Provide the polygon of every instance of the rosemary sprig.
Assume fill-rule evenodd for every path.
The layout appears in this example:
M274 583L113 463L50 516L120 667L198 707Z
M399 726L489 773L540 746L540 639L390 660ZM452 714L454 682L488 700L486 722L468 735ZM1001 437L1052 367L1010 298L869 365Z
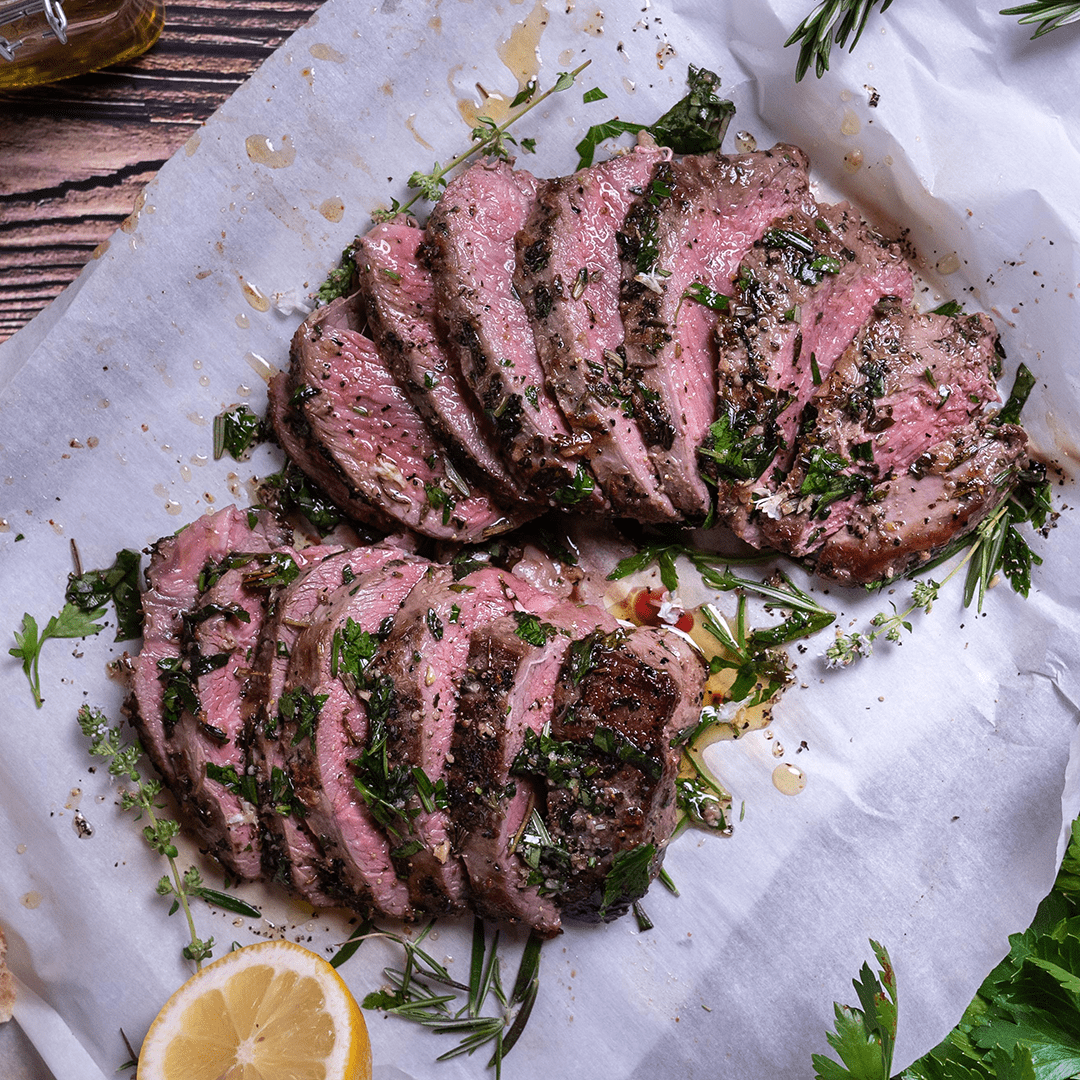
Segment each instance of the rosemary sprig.
M849 52L854 49L860 38L873 8L880 2L882 13L891 5L892 0L822 0L799 25L785 43L785 47L801 42L796 69L796 83L802 79L813 61L817 77L821 78L829 68L830 51L833 41L843 49L849 37L853 35Z
M443 1060L474 1052L482 1046L494 1044L488 1067L495 1069L496 1080L501 1080L502 1061L516 1043L527 1022L538 992L540 951L543 940L533 932L523 950L513 988L508 996L502 985L498 952L499 934L496 930L489 947L484 921L475 918L468 985L455 981L444 967L420 947L436 923L432 922L412 940L381 931L365 935L395 941L406 951L404 968L384 968L383 975L390 987L367 995L363 1002L364 1009L377 1008L443 1034L458 1035L460 1043L437 1058ZM481 1014L490 996L497 1000L496 1016ZM447 992L436 991L431 984L446 988ZM459 1004L462 993L466 1000Z
M125 744L120 726L111 726L101 710L84 705L78 711L77 718L82 733L91 740L90 755L109 759L108 774L128 779L134 786L121 791L121 810L138 809L136 820L146 818L143 835L148 844L168 861L170 871L160 879L157 886L157 894L174 898L169 915L183 909L191 941L182 950L185 958L194 961L198 970L203 961L212 958L213 937L203 940L198 937L189 902L190 898L198 898L229 911L256 918L262 915L258 909L231 895L206 887L195 866L182 873L177 864L178 850L172 840L180 830L179 822L156 813L163 808L157 801L162 789L160 781L142 779L138 767L143 751L138 741Z
M570 72L560 72L551 88L537 95L538 86L534 80L512 102L510 116L501 124L497 124L489 117L478 117L479 124L470 133L474 144L443 166L436 161L430 173L413 172L408 181L408 187L417 193L402 206L394 199L389 210L377 211L371 215L374 221L385 221L408 212L415 203L422 199L433 202L437 200L450 172L476 154L481 153L505 159L509 156L508 144L517 146L516 141L506 133L511 125L553 94L563 91L573 86L576 78L592 61L588 59Z
M1033 40L1059 27L1080 20L1080 2L1060 2L1060 0L1033 0L1035 1L1000 10L1000 14L1008 16L1016 15L1021 16L1018 21L1020 25L1040 23L1032 36Z

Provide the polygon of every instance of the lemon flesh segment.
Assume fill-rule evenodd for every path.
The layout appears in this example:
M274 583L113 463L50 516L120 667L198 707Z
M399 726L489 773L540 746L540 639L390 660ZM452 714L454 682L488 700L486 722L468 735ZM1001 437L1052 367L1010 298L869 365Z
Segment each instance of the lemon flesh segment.
M370 1049L364 1020L353 998L333 968L319 957L298 945L283 941L263 943L233 952L197 974L172 997L151 1027L140 1054L139 1080L367 1080L371 1073Z

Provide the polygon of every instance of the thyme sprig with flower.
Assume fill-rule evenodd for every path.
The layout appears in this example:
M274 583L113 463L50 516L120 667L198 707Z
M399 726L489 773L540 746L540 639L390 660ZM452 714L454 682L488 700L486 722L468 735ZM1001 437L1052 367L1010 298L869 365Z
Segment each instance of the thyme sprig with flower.
M82 733L91 740L90 755L108 759L108 771L110 775L130 781L134 787L122 789L120 804L122 811L137 809L136 819L146 819L142 835L152 849L166 858L170 870L157 883L157 894L174 898L170 914L183 910L191 941L182 949L184 957L194 962L197 969L212 956L214 938L201 939L198 935L189 902L190 898L197 898L234 913L256 918L262 917L259 910L233 896L207 887L194 866L181 873L177 862L178 850L173 841L180 830L180 823L158 813L163 807L158 801L163 786L155 779L143 780L138 768L143 751L138 741L125 743L120 725L111 726L101 710L84 705L78 711L77 718Z
M931 579L915 582L911 602L901 613L893 604L893 614L879 612L871 621L872 630L838 635L824 654L829 667L848 666L858 658L871 655L875 641L882 637L891 642L900 642L904 631L913 632L910 617L917 609L929 614L941 588L967 566L963 603L966 608L975 602L977 611L981 612L986 592L998 574L1002 574L1018 594L1027 597L1031 586L1031 567L1042 563L1018 531L1017 526L1027 523L1037 530L1045 532L1054 515L1051 504L1050 485L1041 466L1020 473L1020 480L998 507L974 531L947 548L935 561L919 570L925 572L953 557L966 546L966 554L939 583Z

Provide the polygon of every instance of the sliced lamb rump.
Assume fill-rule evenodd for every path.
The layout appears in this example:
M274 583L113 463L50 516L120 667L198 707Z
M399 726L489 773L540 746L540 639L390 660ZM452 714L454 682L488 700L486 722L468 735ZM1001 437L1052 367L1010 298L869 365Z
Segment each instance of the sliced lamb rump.
M571 646L553 696L553 717L549 729L528 735L512 772L544 778L546 791L542 816L547 833L526 828L522 845L535 847L562 916L589 921L608 921L624 914L658 872L676 820L675 781L680 751L672 740L698 719L705 667L697 652L675 633L647 628L588 635Z
M338 591L362 575L400 556L400 551L383 545L343 550L333 547L305 549L306 564L300 575L277 594L271 616L266 620L253 666L264 690L245 702L246 721L251 735L250 755L258 786L260 814L264 830L264 864L268 874L316 907L337 906L343 899L330 893L324 884L331 865L316 836L307 828L303 805L295 795L279 730L279 700L286 683L290 657L301 630L317 621Z
M547 382L571 428L589 442L588 459L598 482L609 498L614 513L644 521L672 521L678 515L661 489L638 425L623 406L627 394L623 386L626 359L615 350L623 345L623 328L619 310L620 257L616 235L636 194L647 188L654 169L666 155L654 146L645 146L567 177L541 182L533 210L518 236L515 284L532 322L538 354Z
M298 404L311 436L310 447L323 455L351 490L351 503L366 502L370 508L366 520L384 519L396 529L402 525L438 539L475 541L513 527L514 522L486 493L447 470L444 452L376 353L372 343L355 329L359 319L357 298L340 298L308 318L295 336L290 405Z
M717 517L746 541L761 544L761 535L751 517L750 487L773 489L773 470L788 471L793 460L801 411L883 297L894 297L910 304L913 290L911 272L899 248L878 236L849 205L802 207L772 224L743 260L734 285L731 309L717 323L719 395L717 423L701 452L701 468L718 481Z
M242 511L229 507L193 522L173 536L161 539L154 545L146 575L148 587L141 596L144 615L142 648L133 661L132 689L133 695L130 711L144 748L169 789L174 789L180 779L172 764L167 743L177 719L179 706L172 703L167 711L165 705L167 668L181 664L181 639L184 632L184 614L194 608L202 588L200 577L205 568L219 563L229 554L238 551L266 552L285 543L285 532L268 512Z
M381 533L395 527L391 519L364 499L356 495L349 484L313 442L310 429L300 410L300 402L291 403L291 380L288 372L278 372L268 384L268 417L279 445L297 468L341 510L355 521Z
M597 630L608 633L616 629L616 622L604 609L561 602L539 617L517 612L475 629L470 636L468 655L458 694L457 713L447 773L447 794L457 850L468 872L472 908L483 917L496 921L522 922L548 937L560 931L560 921L555 903L544 887L545 870L538 853L534 866L527 863L517 845L534 809L544 796L530 777L509 775L513 764L523 748L526 730L537 734L551 718L554 688L571 642Z
M514 287L515 235L526 222L536 195L537 180L525 171L515 171L504 161L477 163L450 183L428 219L424 252L432 271L439 310L447 325L448 343L469 386L496 428L500 453L531 493L558 505L603 506L603 499L585 460L588 444L571 431L546 383L527 313Z
M921 455L964 426L990 402L999 400L995 380L1000 370L996 329L985 315L948 316L917 313L898 304L885 303L843 354L809 405L798 440L795 464L775 494L758 501L762 534L776 549L794 555L808 554L843 526L857 503L882 482L903 474Z
M830 537L817 555L816 573L847 585L889 581L926 563L952 542L970 532L1002 502L1026 456L1027 435L1018 425L977 422L960 429L939 445L921 455L907 471L884 484L880 500L857 504L843 528Z
M357 786L355 762L367 750L373 710L376 723L386 723L379 706L386 703L362 676L382 622L391 618L414 585L428 571L428 562L403 554L339 587L317 620L301 631L294 644L278 712L281 738L295 795L303 805L305 823L329 859L332 891L358 910L407 919L413 915L405 885L396 876L390 855L391 843Z
M381 358L454 462L468 479L490 489L505 505L514 507L529 501L521 485L513 478L494 450L494 430L462 378L459 367L437 337L435 299L430 271L417 258L425 234L410 220L397 219L377 226L357 241L355 260L359 275L359 292L365 306L369 332Z
M262 864L257 810L258 794L252 777L248 774L247 739L242 711L244 700L259 690L258 679L252 679L252 662L265 615L267 591L245 587L246 569L228 569L187 614L189 637L183 651L184 675L193 685L200 707L194 712L184 708L165 743L178 780L173 792L196 826L200 838L224 866L243 879L259 877Z
M619 236L622 255L621 312L624 327L628 385L633 387L630 400L664 490L678 511L691 521L704 519L712 501L698 470L697 451L716 415L716 363L711 335L718 316L710 307L685 297L687 290L709 300L714 294L730 294L732 278L747 251L773 220L808 202L808 160L801 150L781 144L769 151L736 156L713 155L689 156L659 165L647 189L632 205Z
M541 612L558 601L506 572L493 568L477 570L456 581L449 567L434 567L413 590L396 615L388 635L369 666L369 676L393 696L393 709L386 725L386 752L390 769L405 772L418 769L398 817L399 849L407 852L398 859L400 871L407 878L411 903L416 910L438 915L462 909L466 897L466 881L462 866L452 854L448 815L435 795L444 779L454 726L458 684L466 665L470 633L522 605Z

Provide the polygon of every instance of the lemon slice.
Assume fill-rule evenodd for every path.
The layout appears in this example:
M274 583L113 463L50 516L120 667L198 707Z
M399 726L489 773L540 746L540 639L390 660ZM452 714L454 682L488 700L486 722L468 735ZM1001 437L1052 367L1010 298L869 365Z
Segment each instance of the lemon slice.
M331 965L307 949L280 939L235 950L198 972L173 995L152 1024L142 1046L138 1064L138 1080L371 1080L371 1049L363 1016L348 988Z

